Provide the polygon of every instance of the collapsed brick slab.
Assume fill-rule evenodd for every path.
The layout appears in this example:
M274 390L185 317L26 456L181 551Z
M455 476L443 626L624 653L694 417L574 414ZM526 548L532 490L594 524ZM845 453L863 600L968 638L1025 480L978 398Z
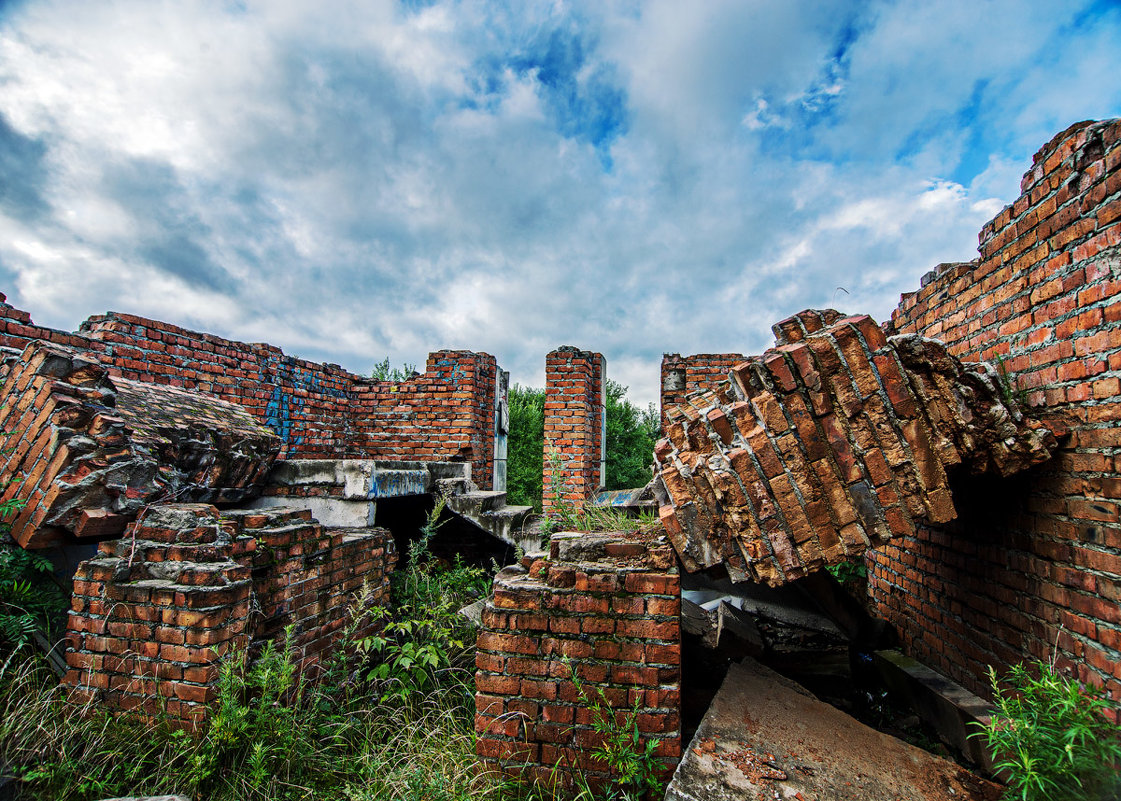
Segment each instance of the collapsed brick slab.
M13 537L24 547L35 548L79 538L118 537L145 504L171 500L214 503L242 502L258 493L280 449L280 438L240 406L187 390L111 377L106 366L95 359L59 346L36 342L27 346L19 360L10 365L0 395L0 426L7 458L0 471L0 482L6 482L3 500L20 500L25 504L10 528Z
M610 780L609 767L592 755L603 742L603 736L594 730L591 700L602 696L602 703L620 721L632 714L643 741L657 741L656 753L671 771L681 754L680 703L680 584L671 549L662 535L617 533L600 535L563 533L552 536L549 559L524 560L529 564L500 570L482 616L476 661L477 753L487 766L516 776L549 784L565 784L579 771L596 784Z
M821 701L800 685L749 659L732 665L713 703L692 740L665 796L666 801L740 801L744 799L827 799L841 801L997 801L1003 789L957 765L862 724L835 707Z
M367 608L388 604L389 577L397 558L390 532L380 528L322 529L307 510L277 509L223 513L207 503L151 506L122 539L101 544L99 556L81 563L76 572L67 637L69 670L62 682L70 687L72 701L95 702L109 710L155 714L161 710L191 726L207 716L207 704L215 698L220 660L239 649L254 649L290 628L294 658L302 671L316 663L337 638L359 593ZM373 633L377 621L368 617L354 635L360 637Z
M1006 476L1048 459L1057 442L1050 429L1025 416L995 367L986 363L961 363L938 341L912 335L888 338L869 316L844 317L834 310L807 310L774 326L777 346L732 368L728 381L689 396L685 402L667 411L667 438L658 443L655 454L661 481L661 519L686 569L693 571L723 565L732 579L778 585L860 555L869 547L912 532L920 521L944 523L957 516L947 478L947 467Z

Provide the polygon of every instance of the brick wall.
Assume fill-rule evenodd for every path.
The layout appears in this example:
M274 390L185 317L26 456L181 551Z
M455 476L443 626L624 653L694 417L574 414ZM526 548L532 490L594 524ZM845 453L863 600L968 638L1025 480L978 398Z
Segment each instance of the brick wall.
M552 484L556 482L550 452L558 452L561 462L560 473L564 483L564 498L578 507L603 486L604 434L606 360L600 354L565 346L547 354L544 417L543 509L546 513L556 505L557 499Z
M1107 687L1115 700L1121 700L1121 388L1121 120L1073 125L1040 150L1022 182L1022 195L981 230L978 260L941 266L924 278L922 288L904 296L891 321L896 330L940 338L962 359L1001 359L1014 386L1038 417L1070 429L1054 459L1020 480L983 484L963 480L954 490L960 513L957 523L925 527L870 556L870 597L877 612L895 624L909 653L978 692L986 692L985 667L1050 656L1056 648L1059 664L1090 684Z
M259 646L291 626L295 660L305 670L319 660L344 626L351 601L368 584L367 603L381 605L388 603L388 575L397 559L393 539L385 529L323 530L305 510L280 509L219 514L215 507L201 503L151 507L122 539L102 544L99 556L79 564L75 577L68 631L67 672L63 682L71 687L72 700L94 702L109 710L133 710L152 715L161 708L189 725L204 719L208 703L215 698L220 660L234 650ZM374 622L368 620L358 636L371 633Z
M644 740L658 739L657 753L671 772L680 757L680 586L670 547L663 538L628 535L557 534L552 538L550 558L502 570L496 577L493 594L487 603L478 640L476 687L477 752L487 766L544 783L565 782L573 769L585 771L595 784L608 780L607 767L591 755L603 738L593 730L593 713L587 699L602 695L620 723L627 722L626 713L638 702L637 724ZM583 693L572 679L573 671L582 683Z
M238 342L127 314L110 313L89 318L76 335L34 325L29 314L0 301L0 345L20 349L36 339L92 351L111 367L112 376L197 390L242 405L282 437L282 458L466 459L472 463L473 480L482 488L490 488L493 476L493 409L497 366L493 355L463 351L441 351L430 354L425 374L402 382L376 382L331 364L320 364L288 356L276 346Z
M749 358L743 354L733 353L681 355L675 354L663 354L661 366L661 408L663 431L667 423L666 414L668 409L684 402L688 395L699 390L708 389L720 382L728 379L732 368Z

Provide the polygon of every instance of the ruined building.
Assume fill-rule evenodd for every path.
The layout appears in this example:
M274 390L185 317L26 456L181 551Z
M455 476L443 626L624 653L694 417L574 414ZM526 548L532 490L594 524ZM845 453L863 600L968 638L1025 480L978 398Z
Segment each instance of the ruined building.
M653 455L660 530L553 536L547 548L501 570L482 614L477 657L477 752L487 766L538 779L576 768L606 780L588 698L629 714L671 770L678 760L742 761L747 753L685 748L683 667L691 592L717 592L744 602L701 611L765 651L776 639L752 593L819 592L824 567L858 560L868 567L867 607L891 630L903 652L974 693L987 694L987 668L1054 656L1059 667L1121 701L1121 120L1072 125L1040 150L1022 183L1022 195L982 229L977 260L938 266L885 322L826 310L801 312L775 325L775 346L762 354L666 355L662 364L663 439ZM0 302L4 448L5 500L22 500L11 534L23 547L52 549L75 577L65 680L77 694L119 709L166 707L189 724L204 718L221 657L235 647L255 646L291 627L300 662L310 667L331 647L349 599L365 587L366 603L381 604L401 545L389 525L409 500L447 493L454 514L502 548L535 550L527 509L505 505L506 376L490 354L443 350L430 355L424 373L398 383L381 382L288 356L270 345L240 343L124 314L97 315L72 334L36 326L27 313ZM594 503L603 483L605 360L596 353L563 346L546 357L546 445L545 506ZM802 782L771 753L772 781Z

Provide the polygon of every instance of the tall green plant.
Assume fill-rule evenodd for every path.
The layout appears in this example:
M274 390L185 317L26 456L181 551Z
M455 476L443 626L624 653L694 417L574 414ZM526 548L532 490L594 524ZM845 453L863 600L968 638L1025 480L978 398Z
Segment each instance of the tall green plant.
M372 613L381 625L381 633L357 642L357 650L369 656L374 663L365 674L367 680L375 683L382 702L406 703L410 697L431 692L443 687L467 694L469 690L464 682L444 681L446 677L467 664L466 656L473 643L473 631L457 610L489 590L489 581L483 569L465 566L458 560L449 568L430 557L430 543L441 524L440 519L447 499L440 497L417 536L409 547L405 567L392 575L392 610L380 608Z
M981 736L994 754L994 767L1005 774L1007 787L1006 798L1024 801L1082 801L1121 798L1121 731L1106 715L1119 713L1104 692L1085 687L1057 672L1053 663L1037 661L1028 666L1020 665L1011 668L1003 684L992 667L990 673L996 711L974 736Z
M51 563L43 556L14 545L0 544L0 641L16 650L30 643L37 632L49 638L57 633L68 606L68 600L55 580Z
M659 742L656 738L643 738L637 726L642 702L636 697L630 709L616 710L610 706L601 687L588 688L580 679L571 662L566 659L565 664L570 678L591 713L590 726L601 738L602 744L593 750L593 755L604 762L613 773L614 783L606 789L606 801L641 801L659 796L664 789L663 775L667 766L656 754Z

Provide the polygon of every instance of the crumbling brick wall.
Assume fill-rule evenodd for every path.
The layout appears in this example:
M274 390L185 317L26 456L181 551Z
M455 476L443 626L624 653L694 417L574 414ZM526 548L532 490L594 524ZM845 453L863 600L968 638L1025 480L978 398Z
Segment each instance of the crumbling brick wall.
M91 352L110 367L111 375L203 392L243 406L283 439L282 458L372 458L422 460L451 459L471 461L473 480L482 488L492 487L496 361L490 354L448 350L430 354L425 374L400 382L377 382L330 364L319 364L289 356L273 345L239 342L132 315L112 313L90 317L76 335L34 325L29 314L0 301L0 346L21 349L33 341L44 341Z
M477 753L488 766L518 776L550 784L569 781L572 770L582 771L596 784L608 780L607 766L591 755L604 739L594 729L590 701L600 693L620 723L625 723L637 703L637 724L644 740L658 740L656 753L671 772L681 754L680 703L680 584L670 547L662 536L558 534L552 538L550 558L534 560L529 567L508 567L498 574L483 615L476 660ZM574 671L584 691L571 679Z
M190 726L206 717L208 703L215 698L220 660L239 649L253 648L291 628L295 660L303 671L319 661L346 623L355 595L371 606L388 604L388 577L396 561L395 541L385 529L322 530L306 510L280 509L221 513L206 503L152 506L123 539L103 543L99 556L81 563L76 571L67 639L69 671L64 678L75 701L95 702L108 710L154 714L161 709ZM370 635L378 621L368 617L354 636Z
M876 611L896 625L908 652L977 692L986 692L986 665L1002 667L1031 657L1048 658L1057 650L1058 664L1091 684L1107 687L1116 701L1121 698L1121 364L1121 120L1073 125L1040 150L1022 182L1022 195L981 230L978 260L941 266L925 277L919 290L904 296L891 321L896 331L939 338L960 358L1002 360L1012 392L1024 397L1035 415L1070 429L1054 459L1014 482L964 483L954 490L961 514L956 522L943 526L920 526L915 533L870 555L870 596Z
M578 507L603 487L605 456L604 446L606 361L601 354L564 346L547 354L544 417L543 509L546 513L559 502L553 484L563 482L564 500ZM560 465L558 472L556 460L550 454L556 454Z
M748 356L736 353L698 354L683 356L675 354L663 354L661 366L661 385L660 403L663 431L668 423L665 415L668 409L684 402L687 396L697 391L710 388L727 379L732 368L746 360Z

